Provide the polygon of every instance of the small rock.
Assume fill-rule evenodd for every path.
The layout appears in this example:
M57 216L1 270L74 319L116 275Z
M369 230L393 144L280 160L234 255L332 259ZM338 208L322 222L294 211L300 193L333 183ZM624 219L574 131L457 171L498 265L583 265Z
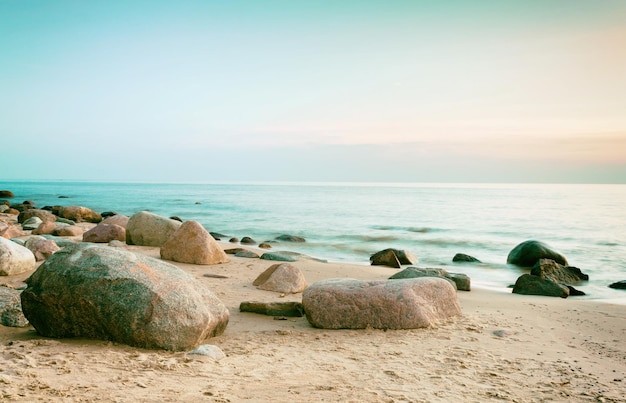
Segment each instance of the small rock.
M201 345L195 349L189 352L188 354L200 355L207 356L217 361L218 361L226 357L225 353L221 350L218 346L205 344L206 345Z
M296 258L286 255L278 253L272 252L268 252L261 255L260 259L266 260L277 261L292 262L296 262L297 260Z
M461 262L476 263L480 263L482 262L478 259L472 256L465 254L461 253L457 253L453 258L452 261L455 262Z

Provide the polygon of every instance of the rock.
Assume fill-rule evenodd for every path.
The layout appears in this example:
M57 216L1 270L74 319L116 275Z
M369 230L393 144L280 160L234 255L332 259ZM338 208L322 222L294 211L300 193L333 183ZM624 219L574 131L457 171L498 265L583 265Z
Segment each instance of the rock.
M157 259L119 249L87 243L80 243L60 250L43 263L27 281L28 286L21 296L23 312L37 332L46 337L81 337L114 341L142 348L155 348L178 351L193 349L209 337L221 334L227 325L229 314L223 303L201 283L191 275L173 265Z
M52 240L61 248L68 246L73 245L77 243L77 241L70 239L65 238L52 235L48 235L44 234L45 235L40 235L46 239Z
M303 293L302 301L307 319L314 327L329 329L361 329L369 327L380 329L407 329L429 327L440 321L462 314L454 286L442 278L421 277L423 278L395 280L379 280L363 281L351 279L331 279L319 281L309 286Z
M120 225L114 224L107 224L102 222L91 229L83 233L83 242L102 243L108 243L114 240L125 242L126 238L126 229Z
M455 262L465 262L476 263L480 263L481 261L474 257L466 254L461 253L457 253L453 258L452 261Z
M258 245L258 247L262 249L270 249L273 247L268 243L265 242Z
M8 190L0 190L0 198L12 198L14 197L14 193L12 191Z
M626 289L626 280L620 280L622 281L615 282L609 285L610 288L617 289Z
M237 243L239 242L239 238L235 237L233 237L229 239L229 242L233 243Z
M52 234L53 231L57 229L57 223L55 222L43 222L35 229L32 232L33 235L37 235Z
M389 248L378 252L374 254L370 257L371 265L382 265L391 267L398 268L402 265L411 264L417 264L418 260L417 257L410 252L396 249Z
M118 215L118 213L113 211L104 211L106 212L102 212L101 215L103 218L104 219L117 215Z
M71 225L67 226L57 227L52 233L52 235L59 236L68 236L66 237L78 236L82 235L84 231L82 228L75 225Z
M567 298L569 295L569 289L565 286L552 281L528 274L524 274L517 279L517 280L512 291L513 293L527 295L537 295Z
M287 263L281 263L272 265L254 280L253 285L263 290L284 293L301 293L307 286L307 282L299 268Z
M155 246L162 246L178 228L182 225L180 222L145 211L141 211L132 215L129 220L126 229L126 243L130 245Z
M40 236L32 236L26 241L24 246L32 252L37 262L38 261L42 261L48 259L51 255L60 250L59 246L53 241Z
M11 225L8 225L4 226L0 226L0 237L2 237L6 239L10 239L20 237L26 235L26 233L22 230L21 226Z
M170 219L181 222L182 224L183 220L180 217L176 216L173 216L169 217Z
M81 222L98 223L102 221L102 216L98 213L86 207L80 206L67 206L59 208L59 216L63 218L71 220L77 222Z
M306 242L305 238L293 235L284 234L275 238L276 240L281 241L287 242L302 243Z
M170 260L183 263L207 265L225 263L229 262L229 258L212 236L208 232L199 222L190 220L183 223L160 248L160 255L162 259Z
M575 288L569 285L564 285L568 288L569 292L569 296L582 296L586 295L586 293Z
M260 259L267 260L275 261L294 262L298 260L294 257L279 253L271 252L266 252L260 256Z
M0 203L0 213L3 213L10 208L8 205Z
M34 270L36 265L35 255L27 248L0 236L0 276L6 276L18 274Z
M20 211L14 208L9 208L9 209L4 211L5 214L16 215L16 216L19 215Z
M223 238L228 238L228 236L227 235L216 232L211 232L213 231L209 232L214 239L218 241L222 239Z
M23 327L28 325L28 321L23 314L20 297L21 292L6 287L0 286L0 324L9 327Z
M471 280L467 275L458 273L450 273L443 269L439 268L425 268L409 267L389 277L389 279L400 279L424 277L437 277L445 279L451 282L457 290L464 291L470 291L471 287Z
M126 229L129 219L129 217L124 215L115 214L115 215L108 216L100 223L103 224L114 224Z
M240 252L243 252L248 250L243 248L237 247L239 248L233 248L225 249L224 251L226 254L230 254L234 255Z
M240 312L248 312L271 316L300 317L304 316L304 309L301 302L253 302L240 302Z
M43 221L38 217L34 216L29 218L22 223L22 228L25 230L33 230L39 227L39 225L43 223Z
M18 216L18 223L24 223L30 219L30 218L37 217L39 218L41 222L52 222L56 221L57 217L50 212L42 209L29 209L21 212Z
M187 354L200 355L207 356L217 361L218 361L226 357L224 353L218 346L205 344L198 347L192 351Z
M530 274L536 276L553 281L557 283L571 284L575 284L580 282L589 280L589 276L585 274L578 268L568 266L564 266L550 259L541 259L532 267Z
M259 256L257 253L247 250L243 250L233 254L237 257L248 258L259 258Z
M507 263L523 267L532 267L542 258L554 260L562 265L567 266L568 264L566 258L543 242L533 240L529 240L521 243L514 248L509 254L507 258Z
M240 243L244 244L248 244L250 245L258 243L253 239L251 237L245 236L241 239Z
M386 250L379 252L375 254L370 257L371 265L377 265L386 266L394 268L401 268L401 264L399 260L394 251L390 249L386 249Z

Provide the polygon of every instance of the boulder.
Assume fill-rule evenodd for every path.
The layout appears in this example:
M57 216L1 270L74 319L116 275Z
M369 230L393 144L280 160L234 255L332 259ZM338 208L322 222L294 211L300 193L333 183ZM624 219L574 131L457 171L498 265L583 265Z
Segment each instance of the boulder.
M456 253L452 260L454 262L462 262L475 263L479 263L482 262L478 259L472 256L466 254L460 253Z
M4 211L5 214L9 214L18 216L20 212L19 210L11 207L11 208L8 209Z
M275 238L276 240L281 241L287 242L302 243L306 242L305 238L293 235L285 234L284 234Z
M241 239L240 243L245 244L247 244L252 245L258 243L255 240L250 237L246 236L245 236Z
M21 292L16 290L1 286L0 287L0 324L9 327L25 327L29 322L23 314L20 297Z
M32 232L33 235L37 235L52 234L57 228L57 223L53 222L43 222L35 229Z
M220 240L223 238L229 238L229 236L218 232L211 232L213 231L209 232L214 239L216 240Z
M443 269L439 268L425 268L409 267L389 277L390 280L423 277L439 277L448 280L454 285L457 290L464 291L470 291L471 287L471 281L468 275L457 273L450 273Z
M262 243L257 246L262 249L271 249L272 247L269 243L265 242Z
M301 302L255 302L249 301L251 302L240 302L240 312L248 312L271 316L300 317L304 316L304 309Z
M113 341L143 348L154 348L178 351L193 349L209 337L221 334L227 325L229 314L223 303L201 283L191 275L173 265L161 260L115 248L86 243L65 247L45 261L27 281L28 286L21 294L23 312L37 332L46 337L80 337Z
M281 263L272 265L254 280L253 285L263 290L284 293L301 293L307 286L306 280L300 269L288 263Z
M129 217L124 215L115 214L115 215L108 216L100 223L103 224L114 224L126 229L129 219Z
M208 265L226 263L230 261L226 254L215 240L203 226L198 221L186 221L179 227L161 247L160 252L161 258L178 262L204 265Z
M49 211L41 209L29 209L21 212L18 216L18 222L23 223L33 217L37 217L43 222L52 222L56 221L57 217Z
M132 215L127 223L126 232L126 243L129 245L154 246L162 246L178 228L182 225L180 222L145 211L141 211Z
M11 225L7 225L7 226L3 228L0 225L0 237L2 237L6 239L10 239L20 237L26 235L26 234L27 233L22 230L21 226Z
M556 262L566 266L568 265L566 258L546 244L542 242L533 240L529 240L521 243L511 250L507 258L507 263L523 267L532 267L542 258L554 260Z
M399 265L413 264L417 264L418 260L417 257L410 252L403 250L389 248L378 252L372 255L370 259L372 265L381 265L399 268L398 264ZM396 259L393 258L395 255ZM394 261L397 260L397 263Z
M6 276L18 274L34 270L36 263L34 254L27 248L0 236L0 276Z
M315 327L329 329L361 329L369 327L380 329L407 329L429 327L440 321L462 314L454 286L444 279L429 277L411 279L362 281L351 279L330 279L317 282L309 286L303 293L302 301L307 320Z
M574 284L589 280L589 276L583 273L579 268L568 266L564 266L550 259L541 259L532 267L530 274L536 276L553 281L557 283L570 284Z
M457 290L462 291L471 291L471 278L467 275L463 273L448 273L445 277L450 280L451 280L455 283Z
M39 217L34 216L29 218L22 223L22 228L25 230L34 230L40 226L43 222Z
M266 253L261 254L260 259L265 260L277 261L290 262L294 262L298 260L297 258L288 255L275 252L266 252Z
M126 229L123 227L116 224L106 224L102 222L91 229L83 233L83 242L102 243L107 243L113 240L124 241L126 240Z
M622 280L617 282L616 282L609 285L610 288L617 289L626 289L626 280Z
M59 236L64 236L69 237L78 236L82 235L84 231L81 227L74 225L69 225L67 226L57 226L57 227L52 233L52 235Z
M256 253L252 251L247 250L244 250L237 252L234 254L236 257L249 258L259 258L259 255Z
M71 220L77 222L81 222L98 223L102 221L102 216L98 213L86 207L80 206L66 206L64 207L60 207L58 215L63 218Z
M517 279L517 280L512 291L513 293L527 295L536 295L557 297L566 298L569 296L569 290L567 286L553 282L553 281L529 274L524 274Z
M51 255L60 250L59 246L53 241L40 236L32 236L26 241L24 246L32 252L35 257L36 261L42 261L48 259Z
M14 197L14 193L12 191L8 190L0 190L0 198L12 198Z

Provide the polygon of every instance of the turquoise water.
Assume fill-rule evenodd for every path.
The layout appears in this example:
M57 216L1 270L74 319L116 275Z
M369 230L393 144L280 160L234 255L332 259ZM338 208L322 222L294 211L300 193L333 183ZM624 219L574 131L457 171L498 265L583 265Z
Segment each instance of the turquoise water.
M273 248L300 252L328 260L367 264L372 253L387 247L406 249L418 256L421 267L443 267L450 271L467 273L475 283L501 288L513 283L523 271L506 264L507 255L514 246L528 239L541 240L564 254L572 265L580 268L592 278L588 284L577 287L590 295L584 298L601 299L626 298L626 291L608 289L606 285L626 278L626 185L419 184L303 183L189 184L63 182L0 182L0 188L13 191L17 197L12 201L34 200L39 208L48 205L82 205L100 212L111 211L129 215L142 210L148 210L161 215L199 221L209 230L237 237L250 236L259 242L269 240L286 233L306 237L306 244L276 244ZM451 258L459 252L474 256L484 263L477 265L451 263Z

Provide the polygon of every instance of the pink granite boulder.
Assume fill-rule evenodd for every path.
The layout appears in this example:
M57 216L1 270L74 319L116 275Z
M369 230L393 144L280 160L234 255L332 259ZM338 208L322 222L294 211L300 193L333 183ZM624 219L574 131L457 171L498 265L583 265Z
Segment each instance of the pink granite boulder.
M43 237L37 236L32 236L26 241L24 246L32 252L35 257L36 261L41 261L45 260L60 249L58 245L52 240L49 240Z
M219 245L206 229L196 221L186 221L178 228L162 246L160 250L160 255L162 259L185 263L208 265L224 263L229 262L229 258Z
M271 266L255 279L254 283L252 284L263 290L284 293L299 293L305 290L307 286L306 280L300 269L288 263L283 263L279 264L275 264Z
M124 227L114 224L107 224L103 222L97 225L91 229L83 233L83 242L103 243L107 243L114 240L125 242L126 238L126 230Z

